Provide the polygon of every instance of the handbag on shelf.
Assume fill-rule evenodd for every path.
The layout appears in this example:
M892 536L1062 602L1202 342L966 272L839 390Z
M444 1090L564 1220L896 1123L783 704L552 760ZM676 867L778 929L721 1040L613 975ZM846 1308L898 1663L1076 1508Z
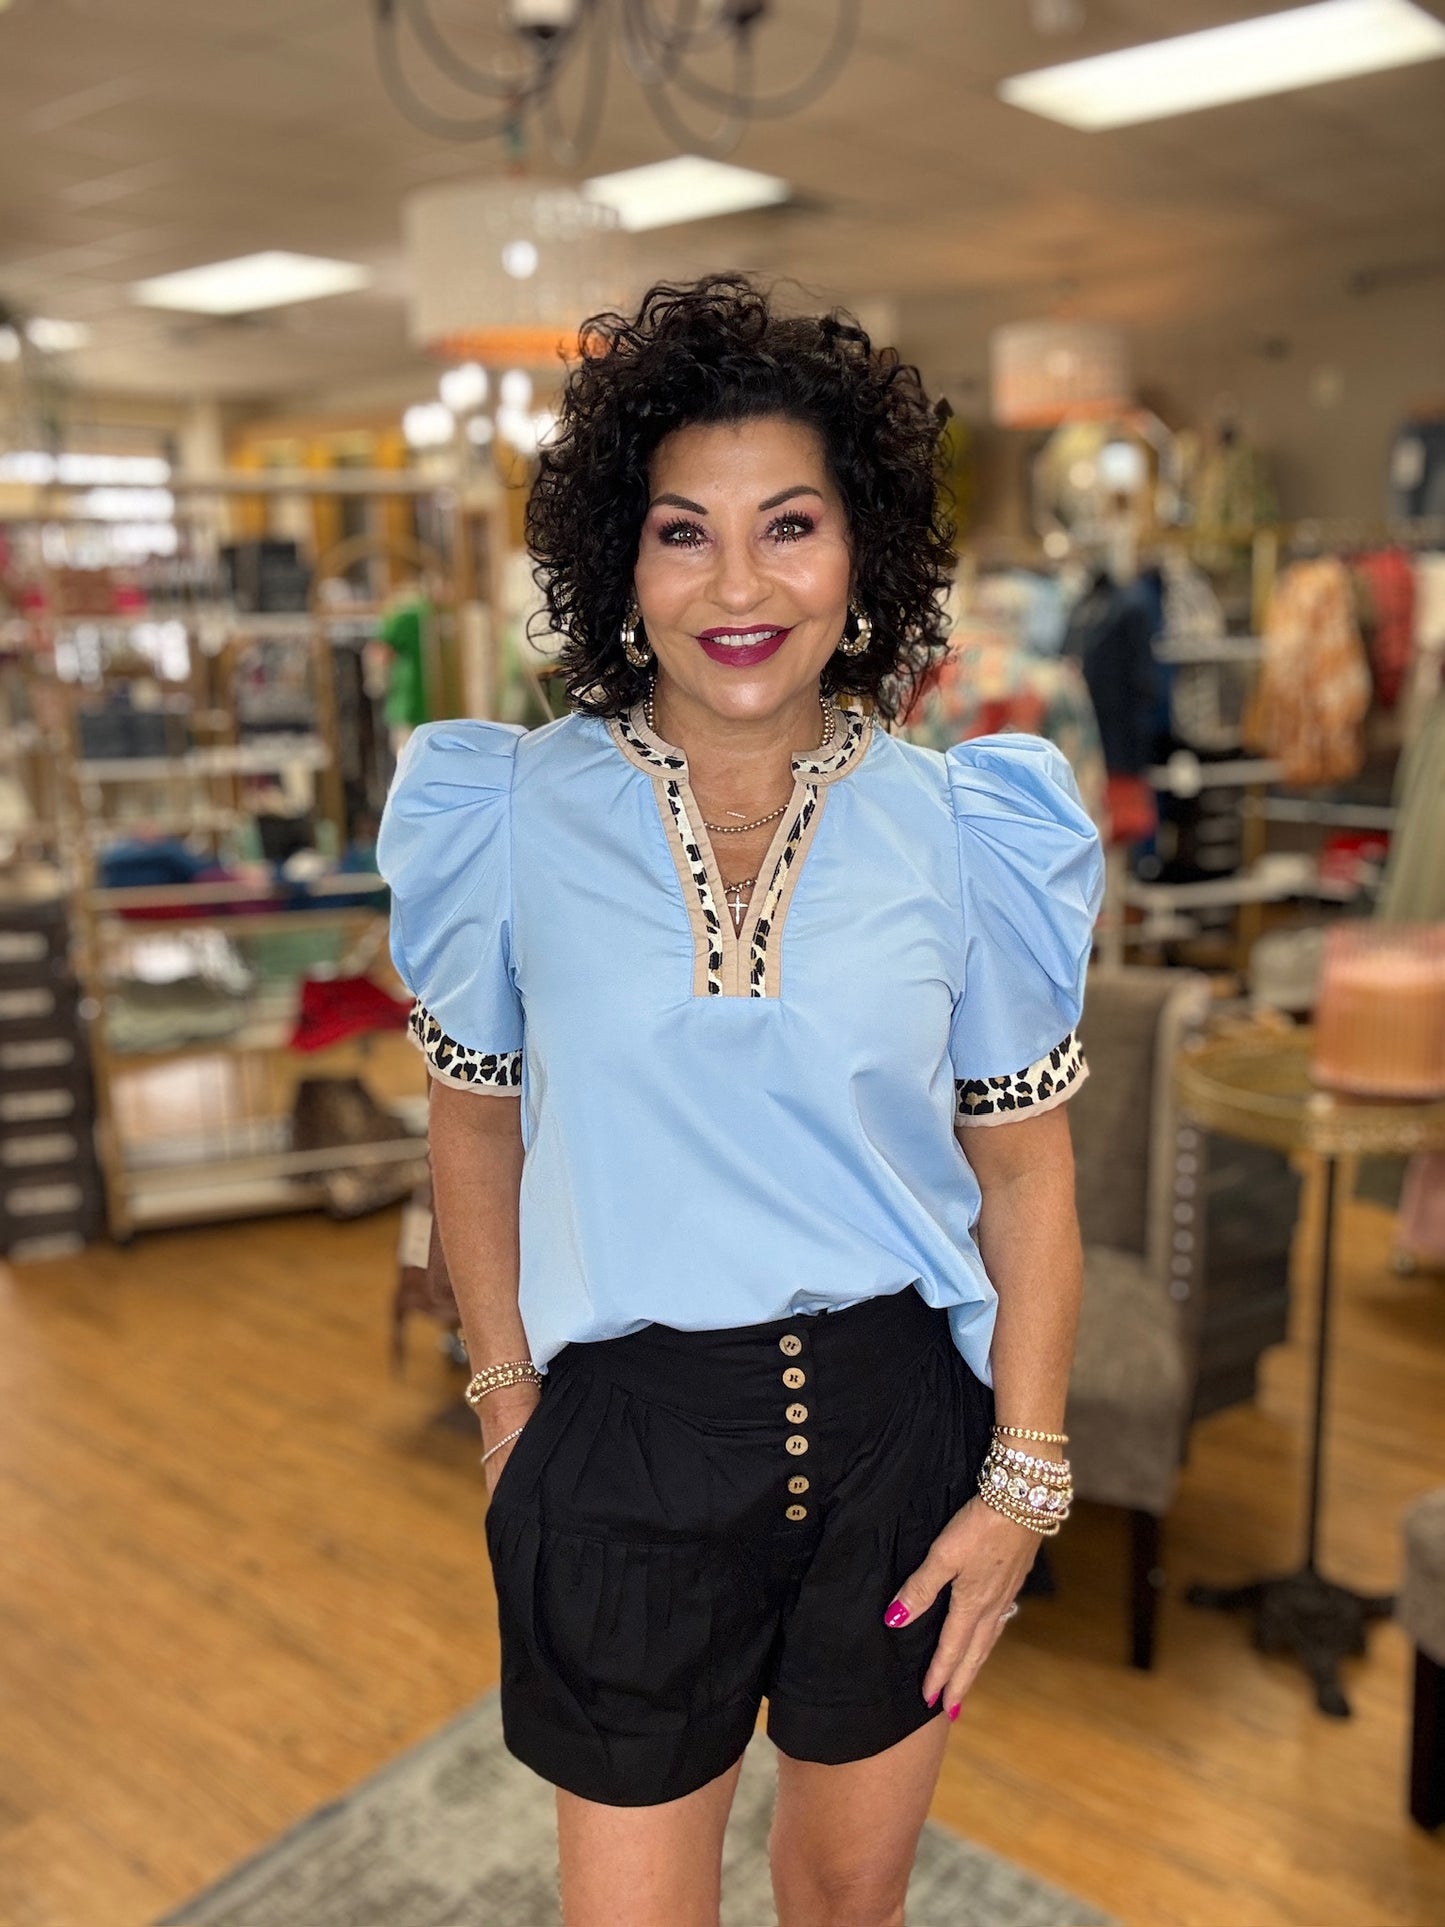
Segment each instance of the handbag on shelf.
M302 1079L293 1099L291 1147L298 1152L392 1144L407 1140L416 1144L416 1155L327 1167L314 1175L324 1191L329 1215L343 1220L357 1217L404 1200L427 1175L426 1141L378 1103L358 1077Z

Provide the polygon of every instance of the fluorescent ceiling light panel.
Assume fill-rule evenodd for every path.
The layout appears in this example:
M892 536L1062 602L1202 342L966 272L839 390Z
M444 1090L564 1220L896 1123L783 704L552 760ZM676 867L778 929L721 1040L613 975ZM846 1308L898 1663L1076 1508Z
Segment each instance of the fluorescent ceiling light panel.
M779 204L790 198L789 184L779 178L696 156L680 156L672 159L594 178L582 184L584 198L615 209L622 229L635 232Z
M248 313L353 291L367 286L372 278L370 270L360 265L279 251L269 251L150 279L132 285L132 297L138 304L193 313L226 314Z
M1093 131L1175 116L1230 102L1253 99L1445 56L1445 24L1406 0L1325 0L1313 4L1028 73L1001 82L998 94L1007 102L1072 127Z

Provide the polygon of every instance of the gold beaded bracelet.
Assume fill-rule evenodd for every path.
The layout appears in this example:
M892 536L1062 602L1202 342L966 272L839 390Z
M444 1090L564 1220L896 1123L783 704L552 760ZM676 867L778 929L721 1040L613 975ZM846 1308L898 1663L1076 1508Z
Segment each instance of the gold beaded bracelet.
M980 1490L981 1501L1012 1521L1042 1537L1051 1537L1057 1535L1068 1516L1067 1512L1048 1516L1035 1515L1025 1506L1018 1506L987 1490Z
M1065 1444L1069 1442L1069 1435L1006 1425L995 1424L992 1429L996 1436L1021 1438L1034 1441Z
M475 1409L487 1393L522 1383L533 1383L539 1386L543 1383L543 1375L531 1360L499 1362L485 1367L475 1373L466 1388L464 1395L466 1402Z

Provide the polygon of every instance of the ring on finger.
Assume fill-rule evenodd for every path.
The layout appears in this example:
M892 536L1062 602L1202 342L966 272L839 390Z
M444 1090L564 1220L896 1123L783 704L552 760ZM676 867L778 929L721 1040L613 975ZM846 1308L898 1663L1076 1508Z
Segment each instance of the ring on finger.
M1019 1607L1017 1602L1012 1602L1006 1610L999 1615L1000 1622L1006 1622L1016 1616L1019 1611Z

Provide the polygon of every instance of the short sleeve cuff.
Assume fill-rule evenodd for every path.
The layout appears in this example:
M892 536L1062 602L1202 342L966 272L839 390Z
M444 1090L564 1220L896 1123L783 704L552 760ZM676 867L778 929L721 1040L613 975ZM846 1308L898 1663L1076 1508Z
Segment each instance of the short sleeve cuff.
M522 1051L489 1053L463 1046L452 1040L418 1000L413 1004L408 1023L409 1035L423 1055L431 1078L450 1086L490 1095L520 1095L522 1075Z
M983 1079L956 1079L955 1125L959 1127L996 1124L1023 1120L1066 1102L1089 1073L1077 1032L1071 1030L1059 1043L1038 1060L1015 1073Z

